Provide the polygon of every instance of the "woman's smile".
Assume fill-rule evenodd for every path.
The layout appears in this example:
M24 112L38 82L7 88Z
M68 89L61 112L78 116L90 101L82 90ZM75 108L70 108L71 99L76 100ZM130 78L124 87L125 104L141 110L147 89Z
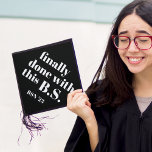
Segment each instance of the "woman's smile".
M144 57L128 57L127 55L128 62L131 64L141 64L139 63L144 62L142 61L146 58Z

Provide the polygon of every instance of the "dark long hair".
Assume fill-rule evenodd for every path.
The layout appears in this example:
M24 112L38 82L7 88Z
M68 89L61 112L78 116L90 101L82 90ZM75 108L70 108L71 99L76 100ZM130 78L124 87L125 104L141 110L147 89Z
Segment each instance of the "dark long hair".
M132 84L133 80L133 73L130 72L127 67L123 62L120 57L117 50L114 45L112 41L112 35L117 35L118 33L118 29L121 22L125 17L134 13L140 17L151 26L152 26L152 0L135 0L129 4L122 9L120 13L116 19L111 32L107 45L106 50L101 63L93 79L91 84L86 91L87 95L90 97L94 95L94 94L98 94L93 100L95 101L93 105L100 106L107 104L116 107L121 104L127 99L133 96L133 88Z

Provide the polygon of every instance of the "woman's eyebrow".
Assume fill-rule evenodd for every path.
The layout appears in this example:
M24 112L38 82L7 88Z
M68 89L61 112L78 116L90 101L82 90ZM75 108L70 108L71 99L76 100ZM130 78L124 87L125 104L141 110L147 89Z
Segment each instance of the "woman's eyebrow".
M152 35L147 32L148 31L143 30L137 30L136 33L142 33L150 35ZM128 31L123 31L118 34L119 35L120 35L128 33Z
M150 35L147 31L143 30L139 30L135 32L138 33L142 33Z
M125 34L129 32L127 31L123 31L118 34L118 35Z

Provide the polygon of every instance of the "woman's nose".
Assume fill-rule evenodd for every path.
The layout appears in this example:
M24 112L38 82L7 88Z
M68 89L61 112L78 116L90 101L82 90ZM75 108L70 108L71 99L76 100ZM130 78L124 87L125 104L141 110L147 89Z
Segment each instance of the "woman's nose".
M132 39L128 48L128 51L131 52L139 52L139 50L133 40Z

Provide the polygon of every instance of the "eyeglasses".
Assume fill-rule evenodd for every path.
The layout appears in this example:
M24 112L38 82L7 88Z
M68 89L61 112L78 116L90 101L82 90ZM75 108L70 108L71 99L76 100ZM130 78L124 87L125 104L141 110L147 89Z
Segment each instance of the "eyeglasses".
M152 46L152 36L138 36L133 39L130 38L126 36L112 35L113 42L116 48L119 49L123 49L121 50L126 49L128 49L130 45L132 40L133 40L136 46L139 50L147 50L151 48Z

